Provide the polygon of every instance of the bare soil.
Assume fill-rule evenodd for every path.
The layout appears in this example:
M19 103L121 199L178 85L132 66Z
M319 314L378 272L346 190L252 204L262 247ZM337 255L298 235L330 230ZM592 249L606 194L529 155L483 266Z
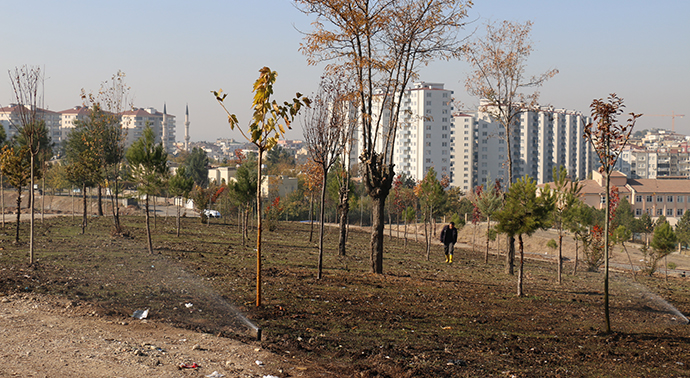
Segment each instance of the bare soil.
M510 377L690 377L690 329L683 314L690 313L690 280L676 275L636 276L637 283L623 266L611 273L611 333L604 333L602 272L572 272L572 260L567 262L562 284L556 284L554 260L531 259L525 262L525 297L516 298L516 277L503 273L503 256L493 254L485 265L482 247L457 250L454 264L445 264L438 244L427 261L424 244L386 236L384 275L369 274L369 233L351 228L347 256L336 256L337 229L327 227L324 279L316 280L318 233L309 242L309 224L281 223L275 232L265 232L262 260L262 306L256 307L256 256L254 235L243 244L237 226L224 219L205 226L196 218L183 218L182 237L175 237L174 218L160 217L152 221L155 255L146 253L143 216L122 217L130 237L111 236L111 219L92 216L85 235L80 235L79 218L60 217L36 223L36 264L27 265L27 225L21 225L22 243L12 244L14 230L10 225L0 232L0 326L5 341L0 344L1 376L104 376L133 377L206 376L215 371L228 377ZM243 316L262 329L262 341L256 341ZM538 244L527 244L530 257L545 253ZM149 309L148 319L132 319L133 311ZM202 368L178 370L178 364L196 362Z

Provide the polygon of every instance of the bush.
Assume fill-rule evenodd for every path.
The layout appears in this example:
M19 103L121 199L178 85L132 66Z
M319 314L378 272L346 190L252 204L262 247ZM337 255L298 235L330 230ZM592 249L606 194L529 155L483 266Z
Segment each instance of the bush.
M266 226L269 231L276 231L278 223L280 217L283 212L283 209L280 204L280 197L276 197L272 202L272 203L267 206L264 212L265 214L265 222Z
M547 243L547 247L551 249L556 250L558 248L558 244L554 239L550 239Z
M604 249L605 238L604 237L604 231L600 226L595 225L589 235L583 239L583 245L584 261L589 271L596 272L604 263L605 256ZM609 252L609 259L613 255Z

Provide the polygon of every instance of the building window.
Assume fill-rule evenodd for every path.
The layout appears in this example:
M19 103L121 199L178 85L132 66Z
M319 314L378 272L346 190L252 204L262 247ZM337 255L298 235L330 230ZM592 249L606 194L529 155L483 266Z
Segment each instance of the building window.
M642 196L640 195L636 195L635 200L637 202L642 202Z
M657 211L656 215L659 216L663 215L663 209L657 209Z
M667 209L666 214L668 216L673 216L673 209Z
M647 196L646 197L646 202L652 202L653 200L653 196L649 195Z
M683 203L684 201L684 196L677 196L677 202L679 203Z
M657 202L663 202L663 196L657 196L656 199Z
M674 198L674 196L667 196L667 202L672 203Z
M675 214L679 217L681 217L683 214L683 209L677 209L677 214Z
M606 198L605 200L605 196L601 196L600 199L600 204L605 204Z
M642 214L642 209L638 209L640 208L636 209L635 210L635 215L637 216L641 216Z

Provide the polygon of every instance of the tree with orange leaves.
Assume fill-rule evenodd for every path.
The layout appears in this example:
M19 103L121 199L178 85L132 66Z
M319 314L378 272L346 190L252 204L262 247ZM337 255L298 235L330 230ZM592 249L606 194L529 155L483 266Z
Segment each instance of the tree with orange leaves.
M316 15L313 31L305 33L305 42L301 48L311 65L326 61L332 62L327 68L333 72L346 72L354 81L360 110L359 123L360 160L362 164L364 185L372 201L373 221L371 240L371 273L383 274L384 208L395 177L393 158L394 146L405 89L411 81L417 78L418 69L437 58L449 58L460 54L462 43L457 37L464 25L464 20L471 2L459 0L400 0L396 1L380 0L294 0L305 13Z

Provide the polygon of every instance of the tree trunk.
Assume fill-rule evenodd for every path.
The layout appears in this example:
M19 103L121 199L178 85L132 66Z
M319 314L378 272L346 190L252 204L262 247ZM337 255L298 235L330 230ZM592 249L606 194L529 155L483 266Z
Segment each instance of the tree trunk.
M118 195L117 182L115 179L115 184L113 188L110 189L111 211L113 218L115 233L120 234L123 232L120 226L119 219L119 210Z
M407 232L408 222L406 217L405 216L404 223L404 247L407 248L408 243Z
M45 187L45 162L43 166L42 186L42 193L41 200L42 198L41 211L41 223L44 223L45 203L45 192L46 194Z
M261 193L262 173L262 159L263 151L260 147L258 153L257 176L257 192L256 196L257 206L257 263L256 267L257 271L256 292L256 306L261 307L261 251L262 213Z
M314 194L312 191L310 198L310 210L309 214L310 220L310 229L309 242L313 242L313 230L314 226L313 217L313 210L314 198Z
M562 229L561 230L559 226L559 237L558 248L557 265L558 263L557 272L557 280L558 284L561 284L562 280L562 242L563 238Z
M377 274L383 274L383 260L384 218L385 196L378 196L376 197L371 197L372 201L372 218L371 249L371 272Z
M177 212L176 213L176 227L177 225L176 236L179 237L180 235L180 207L178 204L176 207ZM182 198L179 199L182 200Z
M2 216L2 227L4 230L5 226L5 216L4 195L4 178L2 174L0 174L0 197Z
M117 233L121 233L122 229L120 224L119 211L119 198L118 200L119 193L119 189L117 177L114 177L114 184L111 190L112 195L114 195L113 208L113 218L115 227Z
M605 202L606 210L605 208L604 250L605 267L604 278L604 309L606 333L611 333L609 304L609 250L610 206L610 173L606 171L606 185Z
M97 215L100 216L98 217L103 216L102 197L102 187L99 183L97 190Z
M157 229L157 197L155 196L153 196L153 200L154 218L154 228Z
M508 192L513 182L513 166L512 145L513 141L512 130L512 124L509 123L504 125L506 140L507 153L508 157L507 161L508 165L508 184L505 191ZM507 249L505 267L505 273L511 275L515 274L514 273L515 245L515 240L514 236L508 236L506 246Z
M86 185L85 182L82 186L82 196L83 206L82 217L81 232L82 236L85 232L85 228L87 227L88 219L87 208L88 210L87 203Z
M149 254L153 254L152 242L150 226L149 204L149 197L150 197L147 193L145 201L145 217L146 223L147 239L147 243Z
M71 199L72 209L72 219L74 222L75 216L75 210L74 193L74 188L72 185L70 195Z
M35 157L32 152L30 155L30 165L31 163L30 172L30 200L31 198L30 207L30 230L29 253L29 264L33 266L34 260L34 218L35 198L34 181L35 183L34 161Z
M476 252L475 251L476 241L476 235L478 224L478 222L473 224L473 228L472 245L472 253Z
M20 218L21 212L21 187L20 185L17 189L17 197L16 202L17 208L16 227L15 244L19 243Z
M523 243L522 234L520 234L518 238L519 242L520 261L518 278L518 282L517 293L518 297L522 297L523 295L523 291L524 259L524 247Z
M486 247L485 260L485 264L488 263L489 253L489 244L490 240L489 236L490 230L490 217L487 217L487 222L486 241Z
M348 224L349 206L347 188L345 191L341 190L340 195L340 202L338 206L339 211L340 215L339 226L339 241L338 252L339 256L346 256L347 227Z
M319 250L317 270L317 279L322 279L323 261L323 250L325 214L325 204L326 190L327 172L326 167L322 166L323 174L320 209L320 219L319 242Z
M430 221L427 217L424 222L425 241L426 253L426 261L430 261L430 241L431 243L430 236L430 228L431 226L429 224L429 229L427 229L427 224L431 222Z
M514 275L514 268L515 246L515 240L514 236L507 236L507 244L506 242L507 249L505 265L505 273L510 275Z
M415 239L416 244L418 241L418 217L416 212L415 215L415 233L414 231Z

